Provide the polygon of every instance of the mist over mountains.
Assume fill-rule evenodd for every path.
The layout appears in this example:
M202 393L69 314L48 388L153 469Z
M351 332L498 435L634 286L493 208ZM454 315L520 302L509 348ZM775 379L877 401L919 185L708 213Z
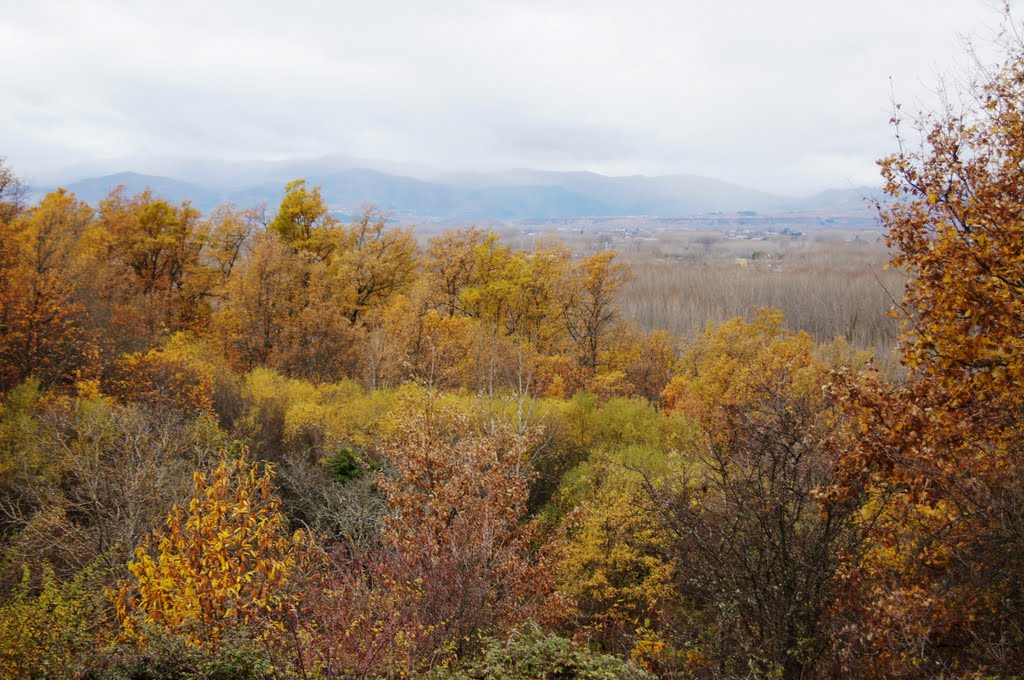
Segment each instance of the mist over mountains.
M867 212L877 191L867 186L836 189L801 198L777 195L698 175L683 174L660 176L607 176L591 172L562 172L519 169L500 172L446 173L394 164L364 167L357 162L326 158L308 161L252 162L240 163L194 162L165 165L160 173L119 172L87 176L85 168L58 183L93 205L120 183L133 193L150 186L155 193L173 202L188 200L204 211L228 200L244 206L264 201L272 207L282 198L285 181L305 177L311 185L321 185L324 198L335 212L350 215L370 203L402 220L507 220L547 218L692 215L713 212Z

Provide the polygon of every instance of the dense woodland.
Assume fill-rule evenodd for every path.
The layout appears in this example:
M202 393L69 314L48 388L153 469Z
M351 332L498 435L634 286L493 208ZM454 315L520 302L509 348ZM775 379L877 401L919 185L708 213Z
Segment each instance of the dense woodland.
M94 209L61 189L29 205L26 188L9 166L0 167L0 676L14 678L344 678L403 677L470 678L983 677L1024 675L1024 131L1024 54L1019 50L972 90L976 107L914 120L920 145L901 135L899 153L880 161L891 202L878 211L905 287L897 306L903 374L878 370L868 343L811 336L768 307L683 337L642 327L622 313L622 293L636 273L613 251L577 255L557 240L516 249L485 229L452 230L421 243L370 209L354 221L335 220L316 188L296 180L273 211L224 205L206 215L151 194L114 191Z

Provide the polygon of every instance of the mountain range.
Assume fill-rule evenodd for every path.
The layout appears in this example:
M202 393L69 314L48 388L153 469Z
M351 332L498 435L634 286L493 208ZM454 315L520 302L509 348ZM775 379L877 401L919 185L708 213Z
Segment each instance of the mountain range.
M520 170L486 173L436 173L418 176L368 167L343 167L323 161L289 162L240 165L233 174L229 164L176 168L188 177L130 172L118 172L60 182L62 186L94 205L116 186L123 184L130 193L149 187L158 195L176 203L187 199L204 211L228 200L244 206L264 201L272 208L280 200L286 180L302 177L311 185L322 187L323 196L333 211L350 215L370 203L402 220L480 220L511 221L516 219L633 216L675 216L748 211L771 212L812 212L849 213L866 211L877 190L867 187L829 190L806 198L780 196L697 175L633 176L608 176L590 172L564 172Z

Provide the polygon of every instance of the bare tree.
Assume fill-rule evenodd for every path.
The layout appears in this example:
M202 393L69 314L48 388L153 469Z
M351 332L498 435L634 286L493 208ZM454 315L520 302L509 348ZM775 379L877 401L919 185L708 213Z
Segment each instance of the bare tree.
M7 223L24 210L28 192L28 185L6 165L6 157L0 155L0 225Z
M837 454L834 436L842 421L838 408L812 395L796 396L785 373L765 377L745 404L723 407L716 430L707 436L703 450L683 474L663 485L647 478L646 486L670 535L670 553L675 564L676 586L691 614L682 633L689 644L696 640L709 664L708 677L732 677L749 672L797 679L829 674L822 659L829 640L827 629L835 578L841 555L857 549L858 537L854 527L856 503L830 504L823 500L825 491L833 481Z

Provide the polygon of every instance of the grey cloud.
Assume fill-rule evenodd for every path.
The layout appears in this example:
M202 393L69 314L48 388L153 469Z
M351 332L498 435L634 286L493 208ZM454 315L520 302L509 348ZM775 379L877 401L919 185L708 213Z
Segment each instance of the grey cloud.
M527 166L623 173L699 173L775 191L802 192L876 177L874 160L893 146L887 123L891 76L900 99L934 101L928 87L959 58L958 31L981 35L998 19L983 0L866 0L856 3L738 0L734 2L523 0L487 3L459 0L310 2L175 2L0 0L0 59L14 67L0 70L0 150L21 172L44 174L58 166L108 156L214 156L226 160L337 154L422 163L453 171Z

